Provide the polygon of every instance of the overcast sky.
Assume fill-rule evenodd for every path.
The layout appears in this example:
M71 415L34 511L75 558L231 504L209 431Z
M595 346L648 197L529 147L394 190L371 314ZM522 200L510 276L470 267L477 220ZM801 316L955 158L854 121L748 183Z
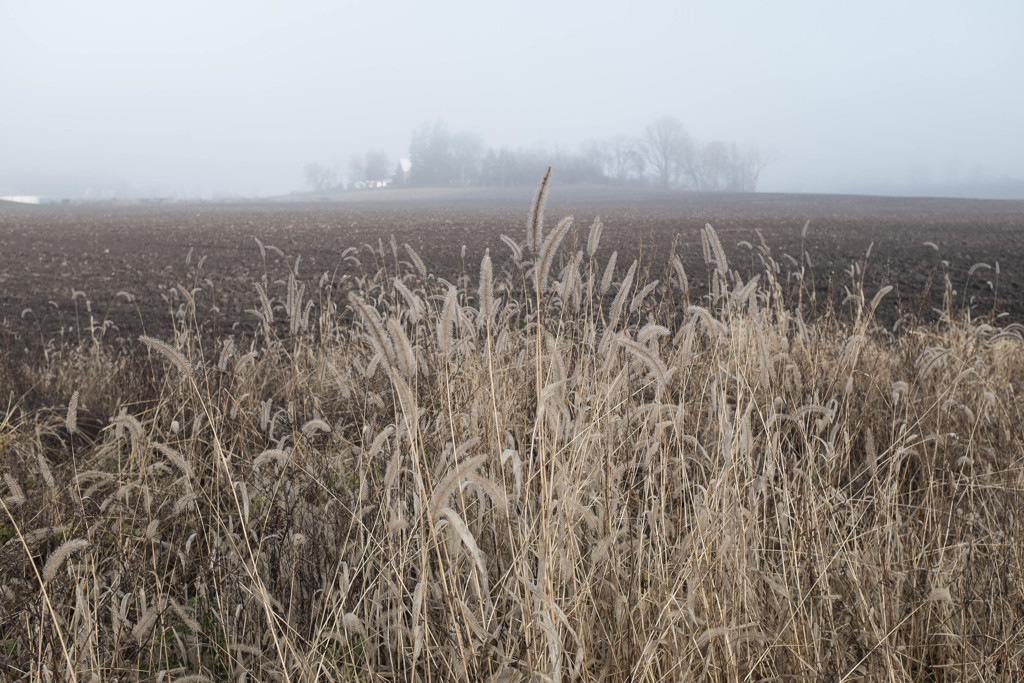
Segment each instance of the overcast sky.
M407 155L411 131L427 120L443 119L451 130L474 130L489 145L575 149L588 140L640 132L646 123L665 114L678 118L696 139L753 142L782 156L762 176L761 189L775 191L851 191L881 183L934 182L977 176L1024 178L1024 3L1019 0L931 0L652 2L406 2L226 1L200 2L0 0L0 192L47 193L51 187L118 186L155 194L218 192L267 195L301 189L306 162L346 165L352 154L380 148L394 160Z

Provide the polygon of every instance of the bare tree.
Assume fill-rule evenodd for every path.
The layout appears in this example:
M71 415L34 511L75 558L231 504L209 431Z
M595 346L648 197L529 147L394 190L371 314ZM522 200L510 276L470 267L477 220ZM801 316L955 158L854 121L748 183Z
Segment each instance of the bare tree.
M681 175L692 166L696 144L679 121L671 116L664 116L645 126L643 138L645 156L656 183L663 187L670 187L677 184Z
M736 190L740 188L732 187L736 169L732 150L729 144L721 141L712 141L702 146L699 155L699 171L693 175L694 188L705 191Z
M692 185L698 190L709 191L755 192L761 171L777 157L754 145L748 144L742 145L720 141L712 141L701 146L688 170Z
M633 181L642 182L645 178L647 166L646 158L641 148L635 147L629 150L626 156L627 161L626 172L626 177L627 181Z
M318 163L310 163L305 166L304 171L306 185L315 192L323 192L328 191L337 186L339 173L336 169L330 168Z
M762 148L752 144L746 144L738 147L736 153L737 163L742 169L743 185L742 190L752 192L756 191L760 176L764 169L769 165L779 160L781 156L778 152Z
M605 145L607 164L607 174L619 182L623 183L642 180L646 166L643 141L631 136L618 135L606 141Z
M592 140L583 144L580 149L579 158L592 167L599 169L602 175L606 177L612 177L611 168L612 169L609 143L599 140Z

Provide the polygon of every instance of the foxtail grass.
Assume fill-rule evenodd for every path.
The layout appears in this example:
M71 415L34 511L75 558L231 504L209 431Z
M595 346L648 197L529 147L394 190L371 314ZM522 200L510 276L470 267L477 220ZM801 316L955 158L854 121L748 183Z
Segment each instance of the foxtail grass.
M97 342L85 353L53 354L23 372L56 400L50 409L15 395L0 420L5 495L0 530L0 672L9 680L507 680L1013 680L1024 671L1024 515L1024 429L1018 396L1024 381L1024 328L976 312L950 290L936 323L906 315L894 331L875 318L890 284L865 277L867 256L851 266L828 306L809 285L811 257L776 257L764 241L746 244L756 268L740 273L713 226L701 229L707 291L671 251L662 263L632 262L623 271L599 245L604 225L596 219L578 250L571 219L544 234L545 175L521 237L502 236L508 260L486 251L478 275L444 280L408 246L382 240L345 251L345 278L326 273L308 289L298 279L298 258L282 273L253 282L255 336L211 339L193 324L198 297L183 297L173 337L141 337L130 359ZM99 413L104 426L87 439L87 417Z

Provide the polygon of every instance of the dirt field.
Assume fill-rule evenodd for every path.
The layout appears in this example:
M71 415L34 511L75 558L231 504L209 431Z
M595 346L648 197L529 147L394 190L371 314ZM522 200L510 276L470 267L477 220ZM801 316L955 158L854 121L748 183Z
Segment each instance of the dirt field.
M265 270L256 238L291 257L302 255L298 274L307 281L317 281L325 273L357 273L341 260L343 250L390 238L414 246L435 275L452 280L465 271L474 279L485 247L499 264L509 253L498 237L502 232L522 240L533 189L404 194L394 191L345 196L345 201L174 205L0 207L0 318L7 343L27 347L63 336L74 340L88 329L87 300L96 320L113 322L107 336L129 338L142 332L164 336L171 332L171 308L165 298L172 286L203 287L196 300L201 311L217 304L207 323L226 333L237 320L247 327L256 296L252 285ZM600 252L618 251L620 265L638 256L660 272L674 241L693 283L704 281L700 228L710 222L718 231L734 265L751 262L750 252L736 244L756 241L759 228L778 259L784 252L799 257L803 223L810 222L804 246L814 265L814 283L824 299L831 280L839 298L850 277L843 271L874 243L866 277L869 294L883 283L896 286L881 315L890 324L900 313L926 315L941 302L943 258L959 299L975 297L975 314L990 314L998 261L998 305L1002 323L1024 321L1024 202L831 196L687 194L603 188L562 188L552 185L546 214L548 226L567 214L575 215L581 242L596 215L606 224ZM273 280L288 272L280 257L267 251L267 271ZM967 271L980 262L993 268L978 268L969 279Z

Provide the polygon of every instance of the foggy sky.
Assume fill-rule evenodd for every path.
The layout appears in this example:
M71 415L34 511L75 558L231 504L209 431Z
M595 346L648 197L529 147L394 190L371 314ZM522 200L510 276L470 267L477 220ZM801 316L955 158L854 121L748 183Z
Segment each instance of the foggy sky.
M935 183L974 177L1024 177L1024 4L1017 0L968 2L869 0L855 3L791 2L536 2L351 2L275 1L154 3L41 1L0 3L0 194L79 191L85 185L158 195L280 194L303 188L303 165L313 161L346 168L349 156L378 148L395 160L407 156L411 132L424 122L442 118L451 130L476 131L488 145L574 150L588 140L641 132L645 124L662 115L675 116L698 141L725 140L755 143L782 156L764 172L759 190L859 192L891 183Z

